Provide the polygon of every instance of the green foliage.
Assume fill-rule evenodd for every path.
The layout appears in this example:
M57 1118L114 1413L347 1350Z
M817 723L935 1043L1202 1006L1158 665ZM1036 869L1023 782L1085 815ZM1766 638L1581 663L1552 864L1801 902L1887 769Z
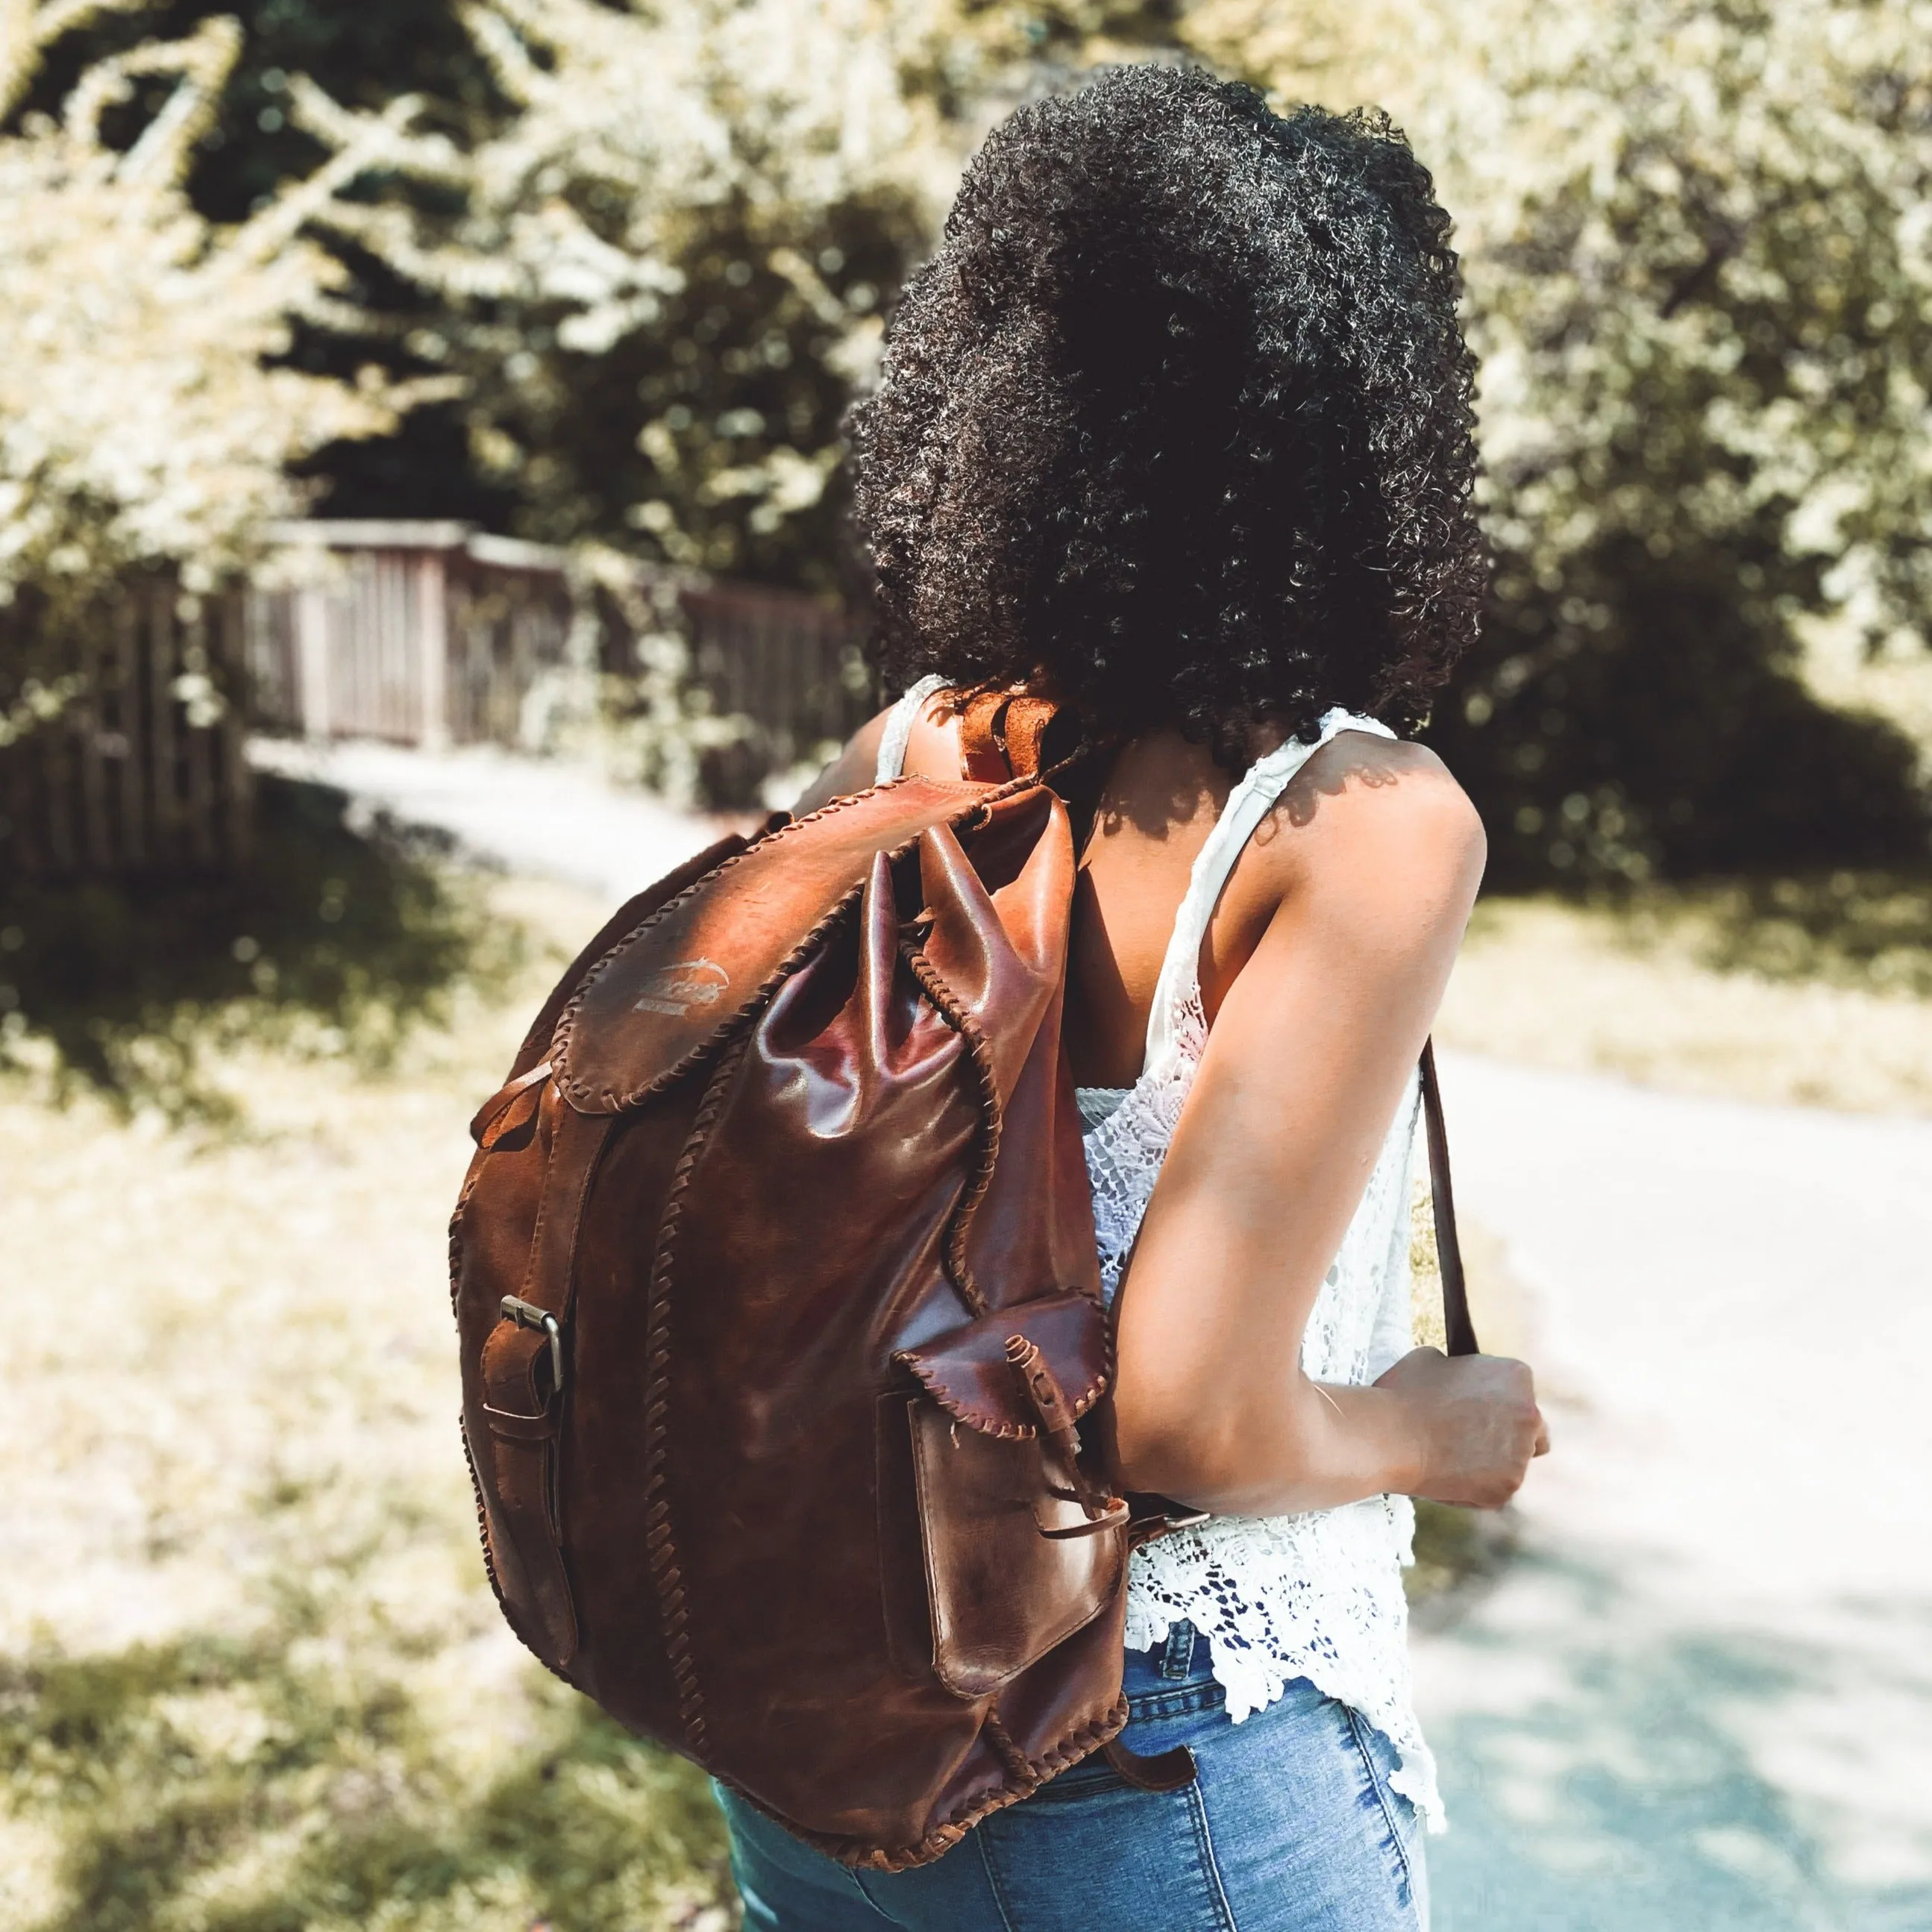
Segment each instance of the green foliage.
M482 137L507 110L450 0L162 0L130 16L108 16L56 52L35 95L36 104L53 107L86 61L154 37L176 37L211 16L233 16L243 30L236 67L196 152L185 186L195 208L214 222L235 222L327 159L329 149L300 123L291 83L302 76L349 106L378 112L401 94L422 99L421 125L467 142ZM405 415L391 436L333 440L296 465L296 475L322 486L331 515L453 517L508 528L515 493L483 476L472 460L460 406L436 400ZM406 378L424 368L401 347L401 335L430 318L419 293L362 250L343 250L344 312L328 327L298 324L286 359L310 374L351 378L359 367L380 362ZM376 176L361 190L396 188L395 177ZM419 182L411 190L433 204L437 189Z
M1721 972L1746 972L1769 980L1829 985L1882 994L1932 998L1932 898L1922 876L1840 870L1794 876L1756 875L1683 886L1653 886L1603 895L1616 919L1620 945L1641 954L1666 946L1688 952L1700 964Z
M1758 868L1778 872L1833 865L1924 866L1929 824L1916 743L1886 719L1837 710L1817 700L1801 678L1787 614L1741 587L1726 545L1690 547L1661 562L1642 547L1618 541L1568 560L1556 593L1528 595L1508 555L1484 636L1439 710L1429 737L1478 800L1490 832L1491 883L1517 888L1541 881L1687 878Z
M232 18L242 31L236 67L197 147L186 184L196 208L212 222L239 222L288 182L307 174L326 158L327 150L290 113L290 78L302 75L348 106L378 111L402 94L421 95L428 124L455 135L473 135L504 106L449 0L387 0L379 8L332 0L154 0L134 10L105 12L51 47L22 107L54 113L87 65L151 41L184 39L212 18ZM139 93L124 112L136 118L162 104L166 90Z
M0 1810L52 1839L60 1906L34 1932L516 1932L542 1919L577 1932L622 1932L728 1922L715 1902L726 1893L722 1825L700 1773L626 1736L560 1684L536 1690L532 1732L482 1779L468 1778L424 1708L409 1658L374 1645L344 1656L311 1605L294 1603L268 1628L248 1640L196 1636L103 1656L38 1655L0 1667Z
M199 142L209 135L242 45L236 22L214 16L178 40L144 40L85 61L47 112L28 105L73 27L123 36L140 0L18 0L0 16L0 607L32 606L0 632L0 664L44 651L50 632L71 644L106 591L136 574L170 574L197 594L232 581L260 556L266 520L299 508L307 496L292 466L332 442L386 434L413 404L447 388L394 383L372 367L350 380L301 370L286 362L298 317L347 326L355 314L342 264L305 232L308 224L368 172L427 165L442 150L410 131L411 103L364 116L291 81L311 125L326 130L326 158L228 226L209 222L186 189Z
M415 1024L442 1016L458 984L498 978L514 964L516 940L485 926L476 891L458 876L378 826L359 833L344 824L344 798L322 788L263 779L254 855L231 877L44 884L9 880L0 891L0 1067L38 1068L62 1092L90 1087L127 1109L153 1106L172 1118L227 1116L233 1106L207 1071L223 1050L252 1040L381 1066Z
M1187 20L1197 46L1292 96L1380 101L1406 126L1458 220L1472 339L1483 358L1487 520L1499 562L1489 637L1438 724L1438 741L1486 808L1498 878L1637 877L1756 865L1922 860L1927 826L1909 744L1894 731L1828 712L1802 679L1804 650L1822 626L1879 644L1922 646L1932 600L1932 14L1922 0L1607 0L1555 10L1523 0L1376 0L1276 14L1256 0L1204 0Z
M312 210L346 278L305 257L304 319L272 356L339 376L378 344L392 371L446 374L463 394L416 410L399 439L321 441L326 412L283 454L342 484L335 511L460 511L554 542L593 539L679 565L825 590L841 579L838 417L875 354L881 310L932 238L962 158L1000 104L1101 58L1180 49L1294 98L1381 102L1408 128L1460 221L1472 337L1484 358L1486 514L1499 562L1489 634L1434 728L1486 810L1499 881L1636 880L1761 866L1915 865L1926 854L1927 815L1906 739L1816 700L1818 651L1921 653L1932 586L1932 0L1599 0L1556 10L1523 0L1070 1L1025 8L975 0L413 0L375 10L332 0L250 0L225 85L206 80L188 194L201 213L233 218L370 132L303 90L305 74L366 115L416 88L436 152L398 136ZM171 0L145 13L109 4L52 50L32 104L56 105L92 61L155 30L213 32L206 0ZM176 83L136 61L103 136L124 145ZM197 500L165 471L179 436L154 441L153 500ZM22 395L92 393L33 374ZM99 442L83 410L70 441Z
M496 87L515 109L467 149L443 206L410 194L328 214L332 231L416 290L423 320L404 345L418 363L460 377L471 457L485 480L515 498L518 530L551 542L601 538L678 565L824 586L836 573L838 418L877 341L878 308L932 235L958 160L944 104L973 74L971 44L951 43L959 20L940 0L824 6L776 0L742 7L705 0L670 9L503 0L464 16Z
M512 372L478 344L451 356L470 380L472 452L483 474L518 492L516 527L537 539L562 542L607 534L678 564L721 574L822 590L838 587L843 498L833 479L851 374L838 353L880 306L921 250L926 227L896 193L880 190L826 209L754 208L741 200L693 223L671 260L677 286L665 292L658 320L598 350L569 349L565 303L538 303L522 324L523 338L544 346Z

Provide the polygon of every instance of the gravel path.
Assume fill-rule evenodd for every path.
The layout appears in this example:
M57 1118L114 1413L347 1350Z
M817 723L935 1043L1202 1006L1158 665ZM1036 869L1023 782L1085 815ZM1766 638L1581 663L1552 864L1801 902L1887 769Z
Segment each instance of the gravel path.
M1932 1924L1932 1400L1922 1384L1932 1351L1932 1124L1703 1100L1453 1054L1444 1072L1465 1213L1498 1236L1522 1286L1558 1442L1522 1498L1520 1553L1495 1584L1450 1606L1418 1641L1418 1684L1444 1766L1453 1829L1431 1846L1438 1932L1920 1932ZM442 826L476 853L621 896L665 870L707 836L701 824L567 770L483 752L428 758L376 747L276 748L264 757L343 785L405 818Z

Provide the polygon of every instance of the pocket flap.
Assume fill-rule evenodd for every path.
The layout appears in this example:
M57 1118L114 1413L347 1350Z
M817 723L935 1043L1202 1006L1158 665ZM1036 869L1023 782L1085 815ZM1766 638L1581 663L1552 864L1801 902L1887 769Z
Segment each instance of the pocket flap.
M963 821L986 797L985 788L914 778L853 795L756 842L657 909L590 968L561 1016L550 1046L556 1082L564 1099L580 1113L617 1113L631 1109L676 1079L762 1000L800 956L800 944L863 885L877 854L904 849L933 824Z
M1037 1419L1006 1357L1008 1337L1020 1334L1038 1347L1066 1396L1076 1420L1092 1406L1109 1384L1112 1370L1110 1325L1106 1310L1096 1298L1080 1290L1066 1290L993 1310L928 1345L901 1352L896 1357L949 1414L981 1432L1001 1438L1028 1438L1037 1433Z

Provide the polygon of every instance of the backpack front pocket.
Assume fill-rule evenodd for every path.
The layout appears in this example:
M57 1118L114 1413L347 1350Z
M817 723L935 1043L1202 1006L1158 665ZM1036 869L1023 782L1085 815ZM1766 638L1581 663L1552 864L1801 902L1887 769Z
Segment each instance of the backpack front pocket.
M962 1422L927 1396L908 1404L932 1628L934 1668L940 1681L958 1695L974 1699L992 1694L1098 1614L1121 1586L1125 1556L1124 1522L1090 1523L1080 1504L1068 1500L1038 1437L999 1438Z

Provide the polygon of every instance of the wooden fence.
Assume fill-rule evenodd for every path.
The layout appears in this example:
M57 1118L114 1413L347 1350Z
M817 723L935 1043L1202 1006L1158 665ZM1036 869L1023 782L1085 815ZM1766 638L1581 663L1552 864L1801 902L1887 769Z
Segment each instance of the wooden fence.
M285 524L277 532L291 556L312 557L288 588L250 595L247 624L256 718L268 728L316 737L363 736L433 748L481 741L516 746L530 736L526 705L543 679L566 665L574 624L587 619L573 600L562 550L478 533L460 523L341 521ZM759 587L712 583L683 589L678 599L696 682L710 691L715 710L746 721L741 746L716 760L715 788L743 794L769 770L788 768L850 733L868 712L872 686L859 656L860 629L845 613L806 596ZM598 670L621 676L630 671L631 634L609 599L586 615L596 632L587 647Z
M632 632L608 598L586 616L573 600L561 551L479 533L459 523L338 521L284 525L277 533L298 562L285 586L194 600L162 577L130 582L69 631L78 640L62 658L21 650L39 616L26 601L0 613L0 718L21 703L19 665L32 660L42 691L70 694L10 744L0 742L0 878L223 869L248 852L253 798L244 743L247 726L317 737L366 736L432 748L472 742L526 743L532 694L570 661L574 625L589 621L588 650L598 670L620 676L634 671ZM808 597L759 587L714 583L684 587L677 597L695 682L710 692L714 710L743 721L736 742L706 753L704 782L717 804L750 803L767 775L810 761L863 722L875 701L852 618Z
M242 739L245 620L241 598L186 599L175 582L158 577L128 584L66 631L76 640L57 655L20 647L40 614L24 600L4 614L11 638L0 632L0 665L32 662L49 712L0 751L0 877L26 878L225 868L246 854L250 841L252 791ZM0 693L10 708L25 704L21 688Z
M574 611L560 551L478 534L460 523L346 521L279 526L292 581L286 587L250 593L248 627L255 718L262 725L314 737L361 736L438 749L453 743L519 741L523 703L542 674L564 664Z
M842 742L877 707L875 681L862 655L862 629L847 612L802 596L755 586L716 584L685 592L680 600L696 681L710 692L717 710L746 718L752 728L740 757L723 761L712 783L722 803L739 804L764 776L820 758L826 746Z

